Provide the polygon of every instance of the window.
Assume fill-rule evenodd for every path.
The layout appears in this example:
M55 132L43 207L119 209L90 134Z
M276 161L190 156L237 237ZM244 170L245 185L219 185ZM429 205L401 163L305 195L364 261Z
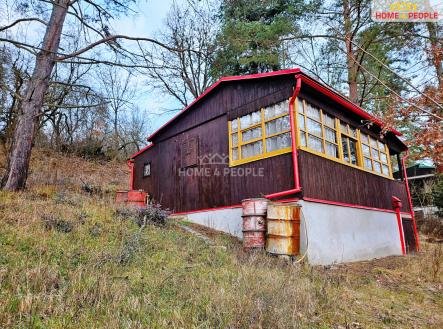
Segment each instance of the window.
M144 163L143 172L143 177L146 177L151 175L151 163L146 163L145 165Z
M236 165L267 157L289 152L291 151L291 137L290 133L289 104L288 100L273 105L230 121L229 123L230 165Z
M365 168L378 173L389 176L391 175L389 156L389 151L387 145L361 132L362 153L364 166Z
M299 98L297 100L297 111L296 122L298 138L297 140L298 146L302 149L348 165L357 166L365 170L384 176L392 177L392 172L388 146L380 141L366 134L362 133L359 129L332 116L321 109Z
M332 116L324 112L320 109L308 103L303 104L303 101L299 100L298 103L298 125L300 140L300 145L308 148L316 152L325 154L330 157L339 158L339 150L337 140L336 119Z
M357 152L358 152L357 146L358 142L357 134L357 130L349 125L342 122L340 122L341 147L342 147L343 160L348 163L354 165L358 165L358 156Z

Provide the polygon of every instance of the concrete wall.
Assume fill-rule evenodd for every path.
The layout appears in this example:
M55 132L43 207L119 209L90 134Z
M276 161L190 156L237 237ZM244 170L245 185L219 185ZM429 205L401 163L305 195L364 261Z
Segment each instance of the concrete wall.
M242 208L226 208L222 209L187 214L186 216L188 221L198 224L206 226L216 230L220 231L242 238Z
M304 201L300 201L302 208L301 247L303 253L306 249L306 233L307 231L307 246L308 250L307 257L310 264L321 265L372 259L395 255L402 255L397 219L395 214L377 211L330 205ZM303 226L306 225L306 231Z
M367 260L389 256L402 254L396 215L392 213L309 202L303 200L298 202L302 205L302 215L300 231L300 244L301 256L307 251L307 258L310 264L315 265L329 265L329 264ZM188 221L198 224L242 238L242 208L227 208L216 210L200 212L185 215Z

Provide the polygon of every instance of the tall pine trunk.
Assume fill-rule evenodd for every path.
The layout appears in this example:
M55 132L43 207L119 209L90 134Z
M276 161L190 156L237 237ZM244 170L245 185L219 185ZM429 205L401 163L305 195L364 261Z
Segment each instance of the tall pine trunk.
M69 0L56 0L53 6L51 17L48 23L41 51L36 55L35 67L19 109L19 114L9 155L7 171L2 181L5 190L14 191L25 189L28 172L31 153L42 107L44 98L49 85L49 80L55 64L56 54L59 48L60 41L62 30L69 4Z
M349 99L354 103L358 104L358 84L357 80L358 76L358 64L356 61L356 55L354 52L353 41L351 9L351 5L349 0L344 0L343 3L344 28L346 49L347 69L349 93Z

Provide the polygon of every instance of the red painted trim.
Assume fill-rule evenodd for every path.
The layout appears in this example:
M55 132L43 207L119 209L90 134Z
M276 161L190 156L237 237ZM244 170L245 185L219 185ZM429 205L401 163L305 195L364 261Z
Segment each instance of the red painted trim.
M130 170L130 178L129 182L130 190L134 190L134 163L132 159L128 160L127 159L127 164Z
M300 91L301 87L301 80L300 75L295 75L296 82L296 86L293 93L289 103L290 124L291 132L292 159L293 169L294 185L294 189L289 190L275 193L264 196L269 199L272 199L294 194L301 192L301 188L300 184L298 162L298 154L296 142L296 134L294 112L294 102Z
M183 215L196 213L203 212L220 210L225 209L229 209L240 208L243 206L240 204L238 205L234 205L217 207L213 208L208 208L196 210L187 211L183 212L178 212L170 214L172 215ZM300 200L297 198L290 198L286 199L278 200L280 202L285 203L297 201Z
M218 210L227 209L240 208L242 207L241 203L240 205L222 206L223 207L208 208L196 210L187 211L183 212L178 212L170 214L172 215L183 215L195 213L210 211L214 211Z
M383 212L391 213L395 213L395 211L391 209L387 209L371 207L361 205L344 203L340 202L325 200L318 199L306 197L303 197L303 200L311 202L333 205L338 206L348 207L361 209L378 211Z
M284 75L297 73L301 72L299 68L284 70L277 71L264 73L239 76L229 76L220 78L219 80L209 87L199 96L192 102L188 105L181 111L163 125L147 138L148 141L152 139L156 135L164 128L177 118L207 95L219 85L223 82L229 81L233 81L253 79L269 77L274 76Z
M401 214L400 210L401 206L401 202L399 198L393 196L392 199L393 206L396 214L397 223L399 232L400 241L402 250L402 254L404 255L406 254L406 250L404 238L404 234L403 230Z
M380 126L384 125L382 121L370 115L358 106L354 104L348 99L330 87L321 84L309 77L298 68L293 69L283 70L265 73L240 76L229 76L220 78L219 80L209 87L198 97L192 102L148 137L147 140L149 141L154 137L162 130L186 111L194 106L198 102L223 82L263 78L291 74L299 74L306 83L317 90L348 108L348 109L364 118L373 122ZM401 133L394 129L389 129L398 136L401 136Z
M365 111L337 92L331 88L323 85L319 83L311 78L305 75L300 75L303 82L324 94L344 106L351 111L360 116L382 127L384 126L384 123L380 120L374 117ZM399 137L403 134L394 129L389 130Z
M403 177L405 182L406 192L407 190L408 201L410 212L411 217L413 222L414 235L416 240L416 244L417 250L418 252L420 250L420 246L419 237L417 229L415 217L412 202L409 186L408 181L407 172L405 164L405 161L409 155L409 150L407 150L405 156L403 156L401 160L403 172Z
M128 158L131 159L132 159L149 149L153 146L154 146L154 143L152 143L150 144L145 147L141 149L137 152L133 154Z

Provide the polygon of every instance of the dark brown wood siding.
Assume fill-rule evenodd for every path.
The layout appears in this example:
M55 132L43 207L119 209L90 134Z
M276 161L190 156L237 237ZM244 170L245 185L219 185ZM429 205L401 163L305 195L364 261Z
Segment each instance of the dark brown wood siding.
M198 138L198 157L209 156L216 154L226 157L229 153L228 130L228 116L244 115L274 103L287 99L291 96L295 80L293 76L285 76L265 80L261 79L241 82L237 84L227 84L203 100L193 109L179 117L173 124L155 136L153 147L135 158L134 181L134 189L145 189L152 197L176 212L195 210L238 204L245 198L256 197L293 188L292 158L290 153L229 168L228 162L215 164L200 164L196 166L184 167L189 162L183 163L182 149L190 138ZM151 162L151 177L143 177L143 165L147 162Z
M376 175L342 164L324 158L304 151L299 151L299 158L300 179L304 197L319 199L386 209L392 209L391 197L395 196L401 199L403 206L402 211L409 211L407 199L407 195L404 182L392 180Z
M239 81L224 83L161 131L153 138L154 146L135 158L134 179L134 187L148 192L150 196L175 212L187 211L239 204L242 199L260 196L292 189L293 185L292 155L289 153L229 168L227 161L215 164L195 163L195 157L211 156L215 154L225 156L229 153L228 140L228 120L257 110L262 107L287 99L292 95L295 80L293 76L280 76L270 78ZM394 194L403 201L403 210L407 209L406 192L403 183L390 180L304 152L300 152L299 163L303 195L308 197L373 207L391 209L391 198ZM307 88L302 88L301 95L342 119L361 127L362 123L336 105ZM143 167L146 162L151 162L151 176L143 178ZM375 137L378 131L372 129Z

